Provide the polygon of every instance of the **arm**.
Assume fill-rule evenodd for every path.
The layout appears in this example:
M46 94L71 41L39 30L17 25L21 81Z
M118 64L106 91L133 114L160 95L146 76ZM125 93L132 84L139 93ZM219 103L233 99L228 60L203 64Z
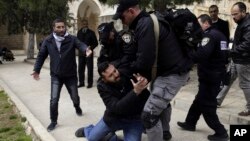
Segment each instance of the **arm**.
M89 45L91 50L93 50L97 47L98 43L95 33L96 32L91 31L91 33L90 31L91 36L90 40L91 39L90 41L90 45Z
M42 44L36 60L33 71L37 73L38 74L39 74L42 67L46 58L47 58L48 54L48 50L47 45L45 40ZM35 76L34 74L33 76Z
M239 44L238 45L234 45L234 49L233 52L236 52L241 54L246 53L248 53L250 56L250 24L242 30L242 35L243 35L241 40Z
M156 48L155 43L154 30L153 26L153 22L150 17L142 19L138 22L138 24L135 33L136 33L135 37L137 41L138 48L136 56L137 56L135 63L133 63L132 67L134 68L136 72L140 71L151 70L154 63L155 57L155 50Z
M122 115L128 115L133 113L134 111L133 109L138 102L139 102L139 97L137 96L141 95L143 90L145 90L148 84L148 83L147 79L138 74L136 75L134 75L137 81L138 82L134 82L132 79L131 81L133 85L134 89L129 92L123 97L119 99L120 98L115 97L115 95L121 95L119 91L118 90L114 90L112 91L110 87L105 87L105 88L100 85L98 85L98 90L107 108L108 109L112 112Z

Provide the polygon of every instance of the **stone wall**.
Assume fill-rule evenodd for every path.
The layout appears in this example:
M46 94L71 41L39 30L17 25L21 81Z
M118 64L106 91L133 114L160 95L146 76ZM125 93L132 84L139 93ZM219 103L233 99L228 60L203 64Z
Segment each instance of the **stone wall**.
M15 50L22 50L23 48L24 41L23 36L24 38L23 34L12 35L8 35L7 28L6 26L0 26L0 47L7 47L8 49Z

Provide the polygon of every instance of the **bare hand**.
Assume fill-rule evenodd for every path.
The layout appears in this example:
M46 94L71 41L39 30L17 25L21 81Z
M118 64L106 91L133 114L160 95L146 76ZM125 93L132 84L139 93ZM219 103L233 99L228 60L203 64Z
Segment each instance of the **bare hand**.
M147 89L148 84L148 80L144 77L139 74L134 74L132 75L136 78L137 82L134 82L131 78L132 85L133 83L134 91L138 96L146 87Z
M90 48L89 46L86 50L86 56L89 57L93 52Z
M39 74L40 73L34 72L31 74L35 80L39 80L40 79Z

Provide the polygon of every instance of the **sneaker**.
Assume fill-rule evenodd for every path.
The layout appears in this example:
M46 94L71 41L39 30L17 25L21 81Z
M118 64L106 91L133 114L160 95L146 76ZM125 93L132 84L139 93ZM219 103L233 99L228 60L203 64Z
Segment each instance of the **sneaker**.
M48 133L49 132L55 129L55 128L57 124L57 122L51 122L47 128Z
M245 110L237 114L240 116L249 116L250 115L250 111L249 110Z
M196 131L195 126L190 125L185 122L177 122L177 125L181 127L183 129L189 131L195 131L195 129Z
M75 132L75 136L78 137L85 137L84 128L83 126L82 128L80 128Z
M82 111L80 107L76 107L75 110L76 110L76 114L79 116L82 116Z
M171 133L169 132L171 131L163 131L163 139L167 141L171 139L172 137Z
M230 138L229 137L227 133L225 133L221 135L215 133L214 135L208 135L207 139L208 137L208 140L213 141L226 141Z

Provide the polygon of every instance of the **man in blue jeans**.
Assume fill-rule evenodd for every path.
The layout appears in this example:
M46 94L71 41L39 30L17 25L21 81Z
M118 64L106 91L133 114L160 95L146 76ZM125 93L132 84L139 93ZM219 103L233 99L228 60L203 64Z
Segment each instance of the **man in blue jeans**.
M76 131L75 135L78 137L86 137L88 141L98 141L102 139L107 135L112 132L119 130L123 130L124 136L124 141L141 141L141 137L143 130L143 125L140 116L143 109L144 105L147 100L149 96L149 92L146 88L148 83L147 79L138 74L134 75L135 79L131 79L120 72L111 64L105 62L98 65L98 71L101 77L98 82L97 88L100 95L106 107L106 109L103 118L95 125L90 125L86 127L80 128ZM119 140L115 134L107 140L114 141Z

